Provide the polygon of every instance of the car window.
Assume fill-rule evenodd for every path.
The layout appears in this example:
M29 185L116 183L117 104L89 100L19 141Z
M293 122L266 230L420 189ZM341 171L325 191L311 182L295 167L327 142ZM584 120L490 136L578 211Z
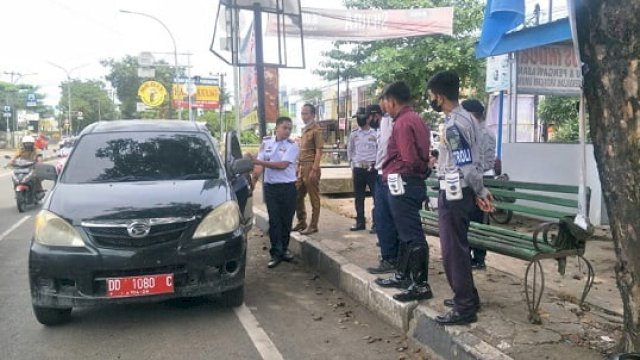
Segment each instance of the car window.
M75 151L67 163L61 181L65 183L125 182L134 181L181 180L199 180L220 178L220 166L210 140L202 133L177 133L135 132L128 133L118 132L86 135L75 144Z

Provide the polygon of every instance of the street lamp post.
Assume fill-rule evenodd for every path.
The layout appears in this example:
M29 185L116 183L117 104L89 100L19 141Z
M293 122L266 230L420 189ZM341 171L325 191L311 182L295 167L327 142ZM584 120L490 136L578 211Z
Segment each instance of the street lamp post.
M119 12L127 14L137 15L149 18L159 23L167 32L171 38L174 50L174 58L175 76L178 76L178 55L176 42L174 37L172 33L165 23L156 17L152 15L145 13L126 10L120 9ZM178 119L181 120L181 112L182 111L178 110Z
M73 71L86 66L90 64L85 64L68 69L52 62L47 62L51 65L64 71L67 77L67 94L68 100L67 119L67 123L70 125L67 131L67 135L71 134L73 129L72 125L71 116L71 74Z

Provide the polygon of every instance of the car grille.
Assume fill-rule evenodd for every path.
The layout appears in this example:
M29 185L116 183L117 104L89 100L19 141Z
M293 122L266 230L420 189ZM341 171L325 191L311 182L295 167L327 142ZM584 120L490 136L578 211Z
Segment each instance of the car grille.
M193 222L182 222L176 223L152 225L149 233L146 237L140 238L134 238L129 235L126 228L122 227L97 227L85 226L84 228L87 233L98 246L112 248L139 248L178 241L186 230L187 230Z

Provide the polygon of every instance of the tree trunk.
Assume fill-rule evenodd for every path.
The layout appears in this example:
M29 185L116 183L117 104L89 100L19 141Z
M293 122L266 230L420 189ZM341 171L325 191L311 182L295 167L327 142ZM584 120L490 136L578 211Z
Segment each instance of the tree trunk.
M624 325L625 337L622 345L626 351L640 351L640 121L640 16L640 0L582 0L582 6L578 6L577 23L581 54L587 69L584 79L584 91L587 101L594 151L609 217L617 257L616 276L624 307Z

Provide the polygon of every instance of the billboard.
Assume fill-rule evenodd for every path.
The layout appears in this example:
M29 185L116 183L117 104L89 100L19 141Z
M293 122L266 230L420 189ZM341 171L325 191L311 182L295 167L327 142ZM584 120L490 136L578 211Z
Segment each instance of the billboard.
M188 99L189 85L192 87L192 107L208 110L220 109L220 90L218 78L204 78L197 76L192 79L192 81L190 85L186 79L176 79L172 87L173 106L180 108L188 108L189 104Z

